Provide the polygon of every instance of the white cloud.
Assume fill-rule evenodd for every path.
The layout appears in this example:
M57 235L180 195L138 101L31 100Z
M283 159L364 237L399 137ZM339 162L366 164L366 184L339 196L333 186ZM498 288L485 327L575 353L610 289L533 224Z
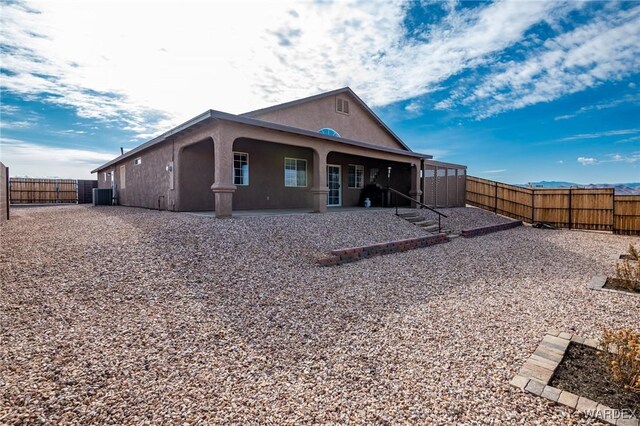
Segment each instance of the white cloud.
M116 157L118 153L103 153L80 149L54 147L27 142L21 140L2 137L0 141L0 160L10 168L11 176L48 177L54 177L78 179L95 179L95 175L91 175L90 171L96 167ZM64 170L65 176L59 176L60 170Z
M34 123L29 121L21 120L23 121L17 121L4 119L0 119L0 129L23 129L31 127L35 124Z
M634 136L620 140L615 142L617 144L628 143L633 142L640 141L640 135L638 136Z
M502 173L507 171L507 169L496 169L494 170L488 170L478 172L481 174L493 174Z
M588 157L578 157L577 160L579 163L585 166L588 165L593 165L598 164L598 160L594 159L596 158Z
M615 154L608 154L605 159L598 159L591 157L578 157L577 161L583 165L596 165L604 163L614 163L623 162L631 164L635 163L640 161L640 152L631 152L633 153L622 155L617 153Z
M415 114L420 113L422 110L423 105L419 102L411 102L405 106L405 111Z
M75 107L80 117L124 121L124 127L146 137L210 108L240 112L350 84L372 106L384 105L441 89L439 84L454 75L480 65L493 63L501 51L521 41L531 27L541 22L553 24L572 9L583 7L578 3L500 1L472 8L456 8L455 4L443 6L449 14L440 22L407 40L403 23L408 5L398 0L379 2L342 1L338 2L209 2L202 0L166 2L112 0L53 2L41 0L29 4L43 13L29 13L17 4L3 5L1 39L11 49L0 57L9 74L3 77L2 87L29 99L44 95L48 102Z
M615 130L598 132L582 134L578 134L559 139L559 141L569 141L589 139L594 139L606 137L621 136L625 135L636 134L640 132L640 129L621 129L619 130Z
M636 7L603 17L546 41L541 49L537 49L531 52L524 61L511 61L497 65L496 71L486 76L481 84L473 89L471 93L461 93L448 99L448 104L458 103L472 107L476 117L481 119L507 111L554 100L564 95L573 93L596 86L607 80L618 80L636 72L640 67L640 8Z
M564 164L564 161L563 160L559 160L555 163L560 164Z
M634 93L625 95L619 98L609 100L591 105L587 105L580 108L572 114L568 114L555 117L555 121L569 119L594 110L598 111L617 107L625 104L640 105L640 94ZM628 85L631 88L635 87L632 82Z

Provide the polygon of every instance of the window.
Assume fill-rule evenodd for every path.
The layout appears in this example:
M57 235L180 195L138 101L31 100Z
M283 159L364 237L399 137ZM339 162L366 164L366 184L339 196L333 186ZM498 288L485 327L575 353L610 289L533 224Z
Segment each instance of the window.
M248 153L234 152L234 184L236 185L245 186L249 185L249 172Z
M307 187L307 161L303 159L285 158L285 187Z
M107 180L108 173L106 172L104 172L103 175L103 181L106 182Z
M337 137L340 137L340 134L336 131L334 129L328 128L323 128L319 130L319 133Z
M340 113L348 115L349 113L349 101L345 99L338 97L336 99L336 111Z
M425 170L424 171L424 177L431 178L435 177L435 170L433 169L427 169Z
M142 162L141 157L137 157L139 158L134 159L134 165L140 165Z
M364 187L364 166L360 165L348 165L348 187L351 188L359 189Z
M120 189L125 189L126 185L126 169L124 165L122 166L120 166Z
M442 168L437 168L437 176L440 177L445 177L446 175L446 169Z

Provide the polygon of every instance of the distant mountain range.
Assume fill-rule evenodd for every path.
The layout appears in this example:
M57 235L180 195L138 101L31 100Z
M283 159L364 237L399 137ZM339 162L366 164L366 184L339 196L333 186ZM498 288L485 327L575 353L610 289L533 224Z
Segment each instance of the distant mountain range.
M640 195L640 182L611 184L592 184L584 185L570 182L558 181L540 181L538 182L531 182L527 184L522 184L517 186L540 188L615 188L615 195Z

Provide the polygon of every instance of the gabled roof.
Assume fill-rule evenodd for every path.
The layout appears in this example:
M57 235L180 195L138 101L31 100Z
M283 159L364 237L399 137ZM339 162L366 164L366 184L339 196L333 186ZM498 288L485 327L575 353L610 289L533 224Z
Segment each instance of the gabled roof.
M207 122L215 119L234 122L264 128L286 132L319 139L342 143L348 145L392 153L410 157L426 159L431 159L432 156L404 150L384 147L363 142L329 135L321 133L252 118L241 115L236 115L214 110L209 110L168 131L157 137L138 146L91 171L92 174L119 162L151 147L161 143L167 140L171 137L182 133L202 125Z
M318 99L345 93L350 95L374 120L381 127L397 142L408 151L412 151L363 101L353 91L350 87L345 87L339 89L284 103L244 113L239 115L246 117L254 117L262 114L287 108L317 100Z

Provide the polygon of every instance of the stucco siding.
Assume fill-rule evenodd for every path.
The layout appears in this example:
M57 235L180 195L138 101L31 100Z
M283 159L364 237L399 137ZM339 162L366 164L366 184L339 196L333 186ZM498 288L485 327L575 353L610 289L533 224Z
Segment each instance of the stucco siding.
M277 110L255 115L252 118L299 128L316 132L322 128L331 128L339 133L341 137L369 143L380 146L398 149L405 149L363 108L351 96L344 94L329 96ZM336 111L336 101L338 97L349 100L349 114L347 115Z
M233 210L266 209L312 208L311 190L313 183L313 153L310 149L274 143L244 139L237 139L233 147L234 152L246 152L249 156L249 186L238 185L233 197ZM285 157L303 159L307 161L307 187L286 187L284 180L284 165Z
M160 144L142 152L137 156L125 159L107 168L98 171L98 188L111 188L110 179L104 180L104 172L111 172L114 176L117 197L119 205L140 207L165 210L173 208L173 195L169 189L170 179L170 174L165 168L172 158L172 144ZM125 185L123 189L122 180L121 167L124 167ZM133 163L136 158L141 158L141 163L137 165Z
M179 160L179 192L179 206L176 208L181 211L210 211L214 210L215 206L214 194L211 189L211 186L214 182L214 148L212 139L208 139L201 142L188 146L182 150Z

